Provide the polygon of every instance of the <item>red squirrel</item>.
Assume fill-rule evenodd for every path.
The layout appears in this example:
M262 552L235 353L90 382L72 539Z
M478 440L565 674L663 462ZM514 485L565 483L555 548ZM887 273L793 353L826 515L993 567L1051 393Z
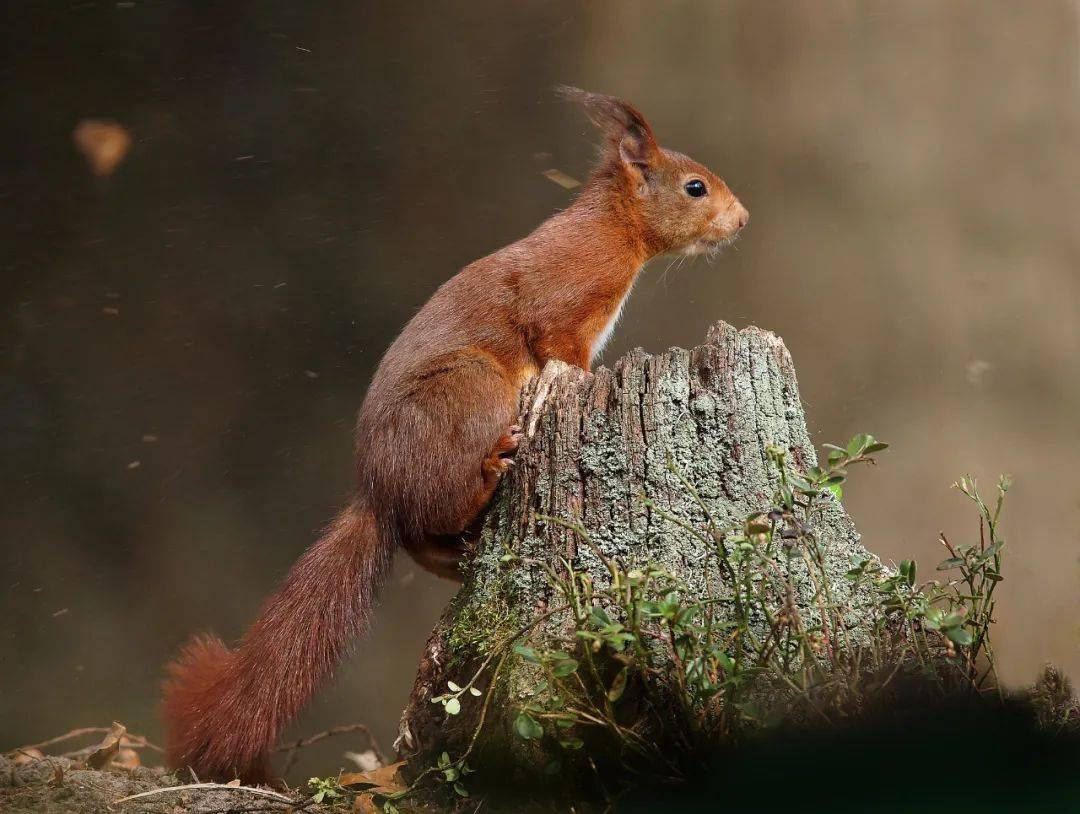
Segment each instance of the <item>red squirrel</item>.
M468 529L489 501L519 442L515 422L520 388L552 358L587 369L609 335L637 275L649 259L665 252L710 253L731 242L748 221L748 212L719 177L687 156L659 147L649 124L633 105L612 97L563 87L562 94L580 103L604 137L600 158L575 202L519 241L469 265L445 282L406 326L383 357L360 409L356 429L356 488L350 504L298 561L234 650L210 634L194 638L168 667L164 698L168 758L173 767L191 767L200 779L266 782L274 778L268 755L285 726L294 718L364 629L396 548L401 545L421 566L440 576L457 580Z

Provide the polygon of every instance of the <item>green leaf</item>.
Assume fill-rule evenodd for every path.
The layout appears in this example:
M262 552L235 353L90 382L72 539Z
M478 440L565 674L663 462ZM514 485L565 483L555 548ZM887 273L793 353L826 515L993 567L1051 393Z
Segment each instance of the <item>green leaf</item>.
M451 761L450 757L448 753L444 751L440 755L438 759L437 764L438 768L444 769L450 765Z
M460 712L461 706L459 701L457 698L449 699L445 705L446 713L450 715L456 715Z
M518 645L514 647L514 652L523 657L527 661L534 663L539 663L540 661L539 657L534 649L523 645Z
M913 560L902 560L899 567L900 574L902 575L909 586L913 586L915 584L917 568L916 562Z
M461 797L465 798L469 797L469 793L462 784L459 782L454 784L453 788L456 794Z
M965 646L971 645L973 641L973 637L969 631L962 627L955 627L944 630L944 632L947 637L957 644Z
M961 626L966 618L966 611L963 609L956 611L949 614L943 618L941 624L943 628L952 628Z
M443 770L444 779L448 782L453 782L457 780L459 776L459 770L455 767L451 766Z
M846 449L848 456L853 458L861 454L866 447L873 441L872 437L864 434L856 434L849 442Z
M475 687L470 687L469 690L470 694L476 697L483 695L481 691Z
M844 577L847 581L854 582L858 581L865 574L870 563L868 560L861 560L856 566L845 572Z
M543 736L543 730L540 724L533 718L525 712L521 712L514 721L514 729L516 734L524 740L537 739Z
M926 610L923 623L927 628L935 630L940 629L942 625L942 619L945 613L940 608L932 607Z
M584 746L584 742L580 738L574 737L559 741L561 746L565 749L570 750L579 750Z
M730 674L735 670L735 662L727 653L721 650L717 650L715 653L716 660L725 671Z
M811 487L811 483L797 474L792 474L789 481L795 486L801 490L809 489Z
M593 622L599 627L601 627L612 624L612 620L603 608L598 605L593 605L590 611L590 616Z
M648 601L640 603L639 608L642 614L648 616L659 616L663 615L660 603L653 601Z
M559 662L554 666L552 673L555 677L565 677L575 672L578 667L578 662L573 659L566 659Z

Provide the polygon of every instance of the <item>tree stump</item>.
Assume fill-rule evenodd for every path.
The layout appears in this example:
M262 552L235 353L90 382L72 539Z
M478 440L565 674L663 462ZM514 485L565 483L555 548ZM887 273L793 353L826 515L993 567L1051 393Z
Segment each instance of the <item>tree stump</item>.
M797 469L816 465L790 355L779 337L755 327L739 331L721 321L710 329L706 344L689 351L676 348L655 356L636 349L613 365L590 372L551 362L522 394L523 440L514 465L484 519L466 581L427 642L409 703L401 719L397 749L416 766L434 765L444 750L454 759L469 750L483 764L488 755L522 773L536 771L548 763L550 744L515 737L513 724L528 686L537 680L531 665L519 659L506 661L493 684L490 665L477 684L484 695L463 694L456 715L431 699L447 692L448 682L464 687L498 642L546 614L557 600L539 562L560 570L563 558L601 584L609 577L603 558L664 567L704 596L711 588L702 577L705 552L700 542L658 514L657 508L693 523L702 520L703 510L676 473L691 483L716 520L739 523L752 512L768 510L778 479L766 450L773 445L786 449ZM844 575L855 557L869 555L839 501L831 500L816 530L825 550L826 569L843 602ZM565 620L552 616L530 630L522 640L567 633ZM805 574L794 574L800 605L809 603L811 591ZM593 542L584 546L580 533L548 517L577 525ZM508 550L521 560L503 561Z

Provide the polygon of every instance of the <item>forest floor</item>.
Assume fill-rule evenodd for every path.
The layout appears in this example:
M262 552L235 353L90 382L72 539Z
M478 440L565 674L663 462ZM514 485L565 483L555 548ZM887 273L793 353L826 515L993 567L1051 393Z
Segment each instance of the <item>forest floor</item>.
M91 769L80 761L64 757L26 758L23 762L9 756L0 756L0 810L6 814L63 814L69 812L83 814L170 814L174 812L194 812L198 814L224 814L230 812L302 811L311 814L330 811L329 807L318 804L301 795L288 796L263 789L253 790L236 786L196 787L197 783L184 784L175 774L159 768L117 766L106 769Z
M436 783L402 799L401 763L327 777L301 790L204 783L160 767L145 767L138 755L156 747L114 725L99 743L61 755L49 755L32 746L0 754L0 811L4 814L179 814L324 814L349 812L353 814L454 812L460 814L511 812L653 812L710 810L722 799L726 808L789 811L795 803L803 813L866 810L897 812L918 810L984 814L1073 810L1080 797L1080 708L1062 683L1046 698L1030 692L999 704L973 699L945 698L928 702L924 693L900 698L879 713L832 728L782 728L763 732L739 745L704 749L699 755L702 770L687 776L681 785L628 784L615 795L579 794L564 777L540 787L502 781L478 765L473 797L457 798ZM40 746L57 752L66 735ZM621 778L605 772L605 780L615 786ZM1053 674L1048 672L1039 686L1045 690ZM784 778L783 788L776 785L778 771Z

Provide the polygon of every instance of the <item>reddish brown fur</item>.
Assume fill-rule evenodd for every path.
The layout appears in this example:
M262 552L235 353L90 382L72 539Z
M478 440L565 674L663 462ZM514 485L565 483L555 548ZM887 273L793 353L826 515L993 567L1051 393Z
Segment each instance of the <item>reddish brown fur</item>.
M253 783L273 778L266 750L275 743L283 724L295 716L320 681L332 671L353 638L363 630L374 600L374 587L382 581L390 565L391 550L379 542L370 513L351 505L296 563L278 593L270 599L237 648L230 652L216 637L198 637L183 650L178 660L170 665L165 690L164 714L169 727L167 751L174 766L190 765L202 780L239 776Z
M368 391L357 421L357 491L355 499L324 536L302 556L235 651L211 636L193 640L169 668L164 707L171 764L192 767L200 778L266 781L272 776L267 751L363 629L396 545L401 544L422 566L442 576L457 578L463 535L490 498L517 442L511 426L521 385L551 358L588 369L602 335L618 312L644 262L667 251L703 252L730 240L747 221L747 212L719 178L687 157L658 147L648 124L635 108L617 99L566 88L565 93L582 103L606 137L602 158L577 200L523 239L467 266L438 289L387 350ZM682 187L691 177L705 181L709 195L691 199Z

